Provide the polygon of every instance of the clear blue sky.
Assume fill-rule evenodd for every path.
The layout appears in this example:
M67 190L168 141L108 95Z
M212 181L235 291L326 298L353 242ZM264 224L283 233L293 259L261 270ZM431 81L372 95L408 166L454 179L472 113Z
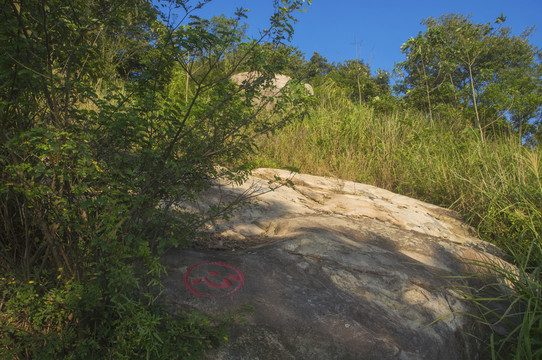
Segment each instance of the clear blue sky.
M400 51L401 44L425 29L420 23L423 18L440 16L448 13L472 14L472 22L481 23L493 22L502 12L507 18L505 25L512 28L514 34L518 35L528 27L535 26L536 30L530 39L530 43L542 49L542 0L418 0L414 1L400 0L313 0L306 12L297 14L299 20L295 25L295 33L292 44L305 53L307 59L316 51L333 63L356 58L356 41L358 45L358 57L368 63L373 71L380 68L391 72L395 63L404 59ZM246 22L250 25L249 34L257 34L257 30L265 28L273 11L273 0L214 0L195 14L208 18L215 15L233 16L235 9L240 7L250 9Z

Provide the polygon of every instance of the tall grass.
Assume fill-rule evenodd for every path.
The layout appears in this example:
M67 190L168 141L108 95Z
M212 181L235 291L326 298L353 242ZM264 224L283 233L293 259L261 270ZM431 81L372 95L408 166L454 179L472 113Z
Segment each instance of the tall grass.
M494 346L496 357L524 359L528 356L542 356L541 343L532 337L537 333L542 340L542 313L540 272L542 268L542 184L541 180L542 160L541 150L524 147L519 136L507 134L489 136L483 144L477 130L471 127L463 120L456 119L431 123L427 117L415 112L399 111L389 114L375 114L370 107L352 104L340 89L329 87L320 90L317 103L306 122L293 124L270 137L261 139L259 156L256 160L259 166L298 168L301 172L334 177L371 184L432 203L457 210L476 229L480 237L507 250L511 261L518 265L520 276L510 274L496 264L485 264L510 282L515 282L519 290L508 300L513 304L506 315L523 318L521 329L513 329Z

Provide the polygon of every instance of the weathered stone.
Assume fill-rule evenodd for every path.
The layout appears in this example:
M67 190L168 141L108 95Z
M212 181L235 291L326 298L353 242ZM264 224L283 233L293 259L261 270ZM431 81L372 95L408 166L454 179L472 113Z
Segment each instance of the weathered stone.
M453 277L469 269L465 261L496 257L497 248L474 237L468 227L451 211L368 185L306 175L296 175L292 180L296 188L282 187L268 192L269 180L273 185L276 174L285 179L291 175L283 170L258 169L249 182L237 187L223 186L208 192L202 207L247 191L251 187L258 195L251 206L243 208L229 221L218 223L212 230L214 241L202 248L170 251L162 258L169 274L165 282L167 299L174 310L194 310L215 315L224 315L249 303L255 311L246 317L246 324L234 325L227 344L208 353L207 359L479 359L480 346L470 334L480 335L480 330L472 318L461 314L475 311L461 297L456 287L464 283Z
M280 74L276 74L269 87L262 88L260 94L265 97L272 97L279 96L281 91L287 84L291 79L291 77L284 75ZM251 72L244 72L236 74L230 77L231 81L238 85L242 85L246 82L252 84L259 79L262 75L256 71ZM309 95L314 95L314 90L310 84L304 84L305 88L311 94Z

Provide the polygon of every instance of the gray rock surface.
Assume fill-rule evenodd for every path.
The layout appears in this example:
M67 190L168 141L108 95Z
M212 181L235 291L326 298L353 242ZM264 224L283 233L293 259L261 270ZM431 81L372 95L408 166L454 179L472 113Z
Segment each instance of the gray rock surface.
M292 179L295 188L283 186L269 192L269 186L276 186L275 175L288 179L292 174L284 170L258 169L247 183L236 187L223 184L208 192L204 202L197 205L204 208L243 193L257 194L252 205L241 208L231 220L220 222L209 228L209 238L200 248L173 250L162 257L169 273L165 281L168 302L174 310L195 310L215 316L225 315L247 304L253 305L253 313L246 316L246 323L233 326L227 344L208 353L209 359L478 359L481 345L470 334L479 335L481 331L472 318L460 314L474 311L461 297L456 287L464 283L454 276L471 269L464 261L496 257L498 249L473 237L469 228L451 211L368 185L314 176L297 174Z

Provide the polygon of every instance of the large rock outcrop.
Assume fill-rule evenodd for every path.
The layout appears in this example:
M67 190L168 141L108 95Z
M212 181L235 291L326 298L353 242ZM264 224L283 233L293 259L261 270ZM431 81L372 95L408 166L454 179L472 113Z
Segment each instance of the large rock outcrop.
M247 315L245 324L240 323L233 327L227 344L206 354L209 359L478 359L481 346L470 334L480 335L480 329L471 317L463 315L474 311L462 298L457 287L464 284L454 276L469 270L464 261L494 256L499 250L473 237L469 228L451 211L368 185L298 174L292 180L295 187L281 187L268 192L268 184L275 184L275 174L287 179L291 174L283 170L258 169L249 181L240 187L224 186L213 188L199 206L205 207L248 191L259 193L251 205L241 208L232 219L214 225L207 242L201 242L199 248L170 251L162 258L169 272L165 283L168 302L173 310L195 310L217 316L225 315L249 303L253 308L253 314Z
M281 74L275 74L269 85L260 89L260 95L266 98L272 98L280 96L282 90L292 78L288 76ZM231 76L231 81L238 85L242 85L246 83L252 85L258 81L261 78L262 74L256 71L250 72L242 72ZM314 90L310 84L304 84L305 88L310 95L314 95ZM270 108L274 105L270 102L267 107Z

